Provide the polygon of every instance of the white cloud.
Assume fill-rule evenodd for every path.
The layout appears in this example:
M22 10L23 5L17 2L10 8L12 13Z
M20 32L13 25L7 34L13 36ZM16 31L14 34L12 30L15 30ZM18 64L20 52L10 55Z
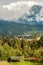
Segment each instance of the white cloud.
M30 7L36 4L37 5L43 5L43 3L42 2L38 2L30 1L19 1L21 2L11 3L7 5L4 5L1 7L11 9L15 7L18 8L16 7L22 8L22 7L27 5L28 6Z
M34 5L39 5L43 6L43 3L41 2L28 1L22 1L20 2L12 3L5 5L0 6L0 19L10 20L15 19L17 19L25 15L26 14L30 14L30 8ZM42 12L41 11L41 13L42 13Z
M43 21L43 6L40 12L36 17L36 19L39 23L39 21Z

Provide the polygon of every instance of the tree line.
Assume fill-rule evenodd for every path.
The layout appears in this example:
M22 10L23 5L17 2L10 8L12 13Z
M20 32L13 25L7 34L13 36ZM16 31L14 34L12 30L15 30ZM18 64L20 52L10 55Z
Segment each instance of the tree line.
M13 39L12 40L9 36L3 37L5 38L0 37L0 60L7 60L13 56L15 57L16 56L24 56L26 58L33 57L42 58L43 56L43 35L41 35L39 40L37 40L38 36L36 35L34 35L32 41L28 41L23 37L21 40L17 37L15 35Z

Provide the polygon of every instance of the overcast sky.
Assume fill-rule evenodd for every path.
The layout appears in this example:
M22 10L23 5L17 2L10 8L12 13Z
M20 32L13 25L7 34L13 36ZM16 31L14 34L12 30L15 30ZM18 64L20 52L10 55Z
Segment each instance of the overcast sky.
M0 0L0 19L10 20L15 19L13 20L18 19L21 17L26 15L24 14L29 14L30 16L30 10L32 6L37 5L38 5L43 7L43 0ZM39 19L43 20L43 18L40 18L43 17L43 9L42 7L40 14L40 16L38 14L36 18L39 20ZM20 3L20 1L21 1L21 2Z
M36 1L43 2L43 0L0 0L0 4L7 4L12 2L23 1Z

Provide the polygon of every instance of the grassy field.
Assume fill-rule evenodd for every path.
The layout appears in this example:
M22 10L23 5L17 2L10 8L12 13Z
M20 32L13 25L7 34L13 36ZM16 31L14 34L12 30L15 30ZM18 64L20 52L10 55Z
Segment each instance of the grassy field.
M25 61L27 62L24 61L23 62L19 62L9 63L12 65L43 65L43 63L37 62L29 62Z

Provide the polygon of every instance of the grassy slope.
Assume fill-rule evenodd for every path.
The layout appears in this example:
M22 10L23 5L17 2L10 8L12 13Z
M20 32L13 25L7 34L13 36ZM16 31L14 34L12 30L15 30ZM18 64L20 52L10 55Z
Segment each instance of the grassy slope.
M34 62L28 62L22 61L24 62L19 62L11 63L11 65L43 65L43 63L36 62L32 63Z

